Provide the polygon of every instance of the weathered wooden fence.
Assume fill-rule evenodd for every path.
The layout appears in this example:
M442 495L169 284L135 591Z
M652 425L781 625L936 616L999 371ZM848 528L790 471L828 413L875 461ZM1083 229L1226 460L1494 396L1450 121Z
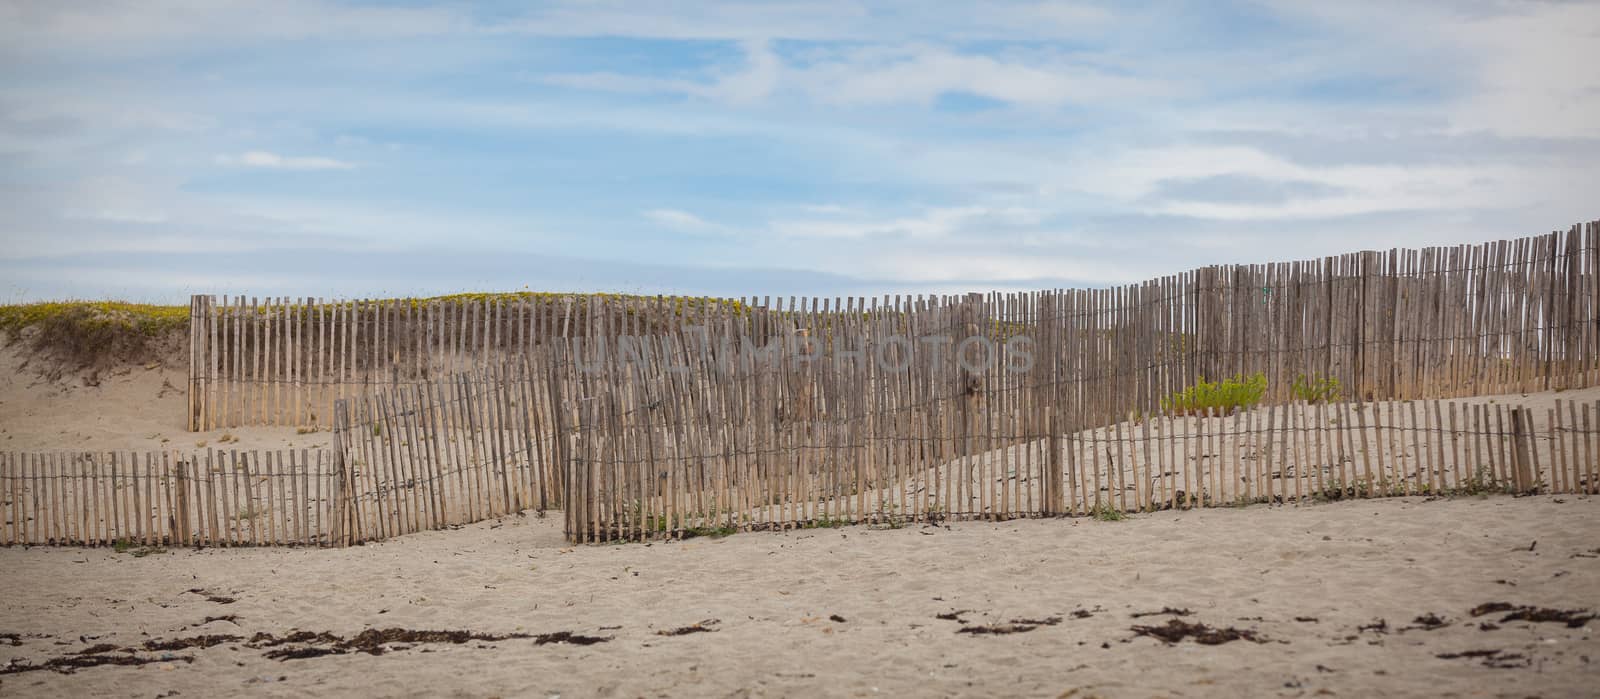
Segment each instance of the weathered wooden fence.
M1036 432L1017 414L987 414L981 430L961 433L960 398L897 407L871 401L821 417L796 421L743 400L728 402L717 396L749 396L743 388L666 397L641 387L572 412L586 420L569 430L570 455L537 457L509 445L514 427L501 428L508 445L496 461L491 440L464 436L392 438L403 422L425 432L462 406L407 407L350 426L374 437L347 442L344 451L273 451L0 453L0 542L8 545L341 546L482 520L567 499L565 531L574 542L657 539L750 530L1065 515L1395 495L1491 492L1600 493L1600 404L1558 402L1541 416L1530 409L1498 403L1422 401L1285 405L1219 416L1161 415L1075 433L1057 434L1049 411ZM724 411L715 423L685 417L704 411ZM463 456L428 461L433 448ZM562 469L544 472L557 457Z
M533 356L551 340L580 337L596 324L591 312L630 313L635 297L610 296L598 307L590 296L533 293L470 294L429 299L391 299L332 301L315 298L191 297L188 424L190 431L250 425L332 426L334 401L364 397L377 390L425 384L441 377ZM680 305L691 314L696 308L734 303L711 299L684 299Z
M341 486L335 459L324 450L236 451L211 449L202 453L152 452L69 452L0 454L0 488L4 488L4 544L241 546L246 545L291 545L324 546L334 542L330 532L340 512Z
M375 302L192 300L190 427L265 424L332 425L338 442L330 453L0 454L6 543L104 543L123 539L201 545L282 544L343 545L538 508L563 507L569 536L579 541L680 536L701 531L860 522L1066 514L1242 502L1492 489L1596 492L1596 441L1591 405L1567 402L1532 410L1519 400L1440 402L1445 398L1595 386L1600 373L1600 226L1592 223L1549 235L1473 246L1360 253L1296 263L1212 267L1121 288L939 297L728 300L518 295ZM1162 399L1201 380L1258 374L1266 384L1259 407L1219 415L1173 414ZM1307 402L1296 382L1335 388L1323 401Z
M531 373L530 368L557 365L524 360L335 402L334 448L327 450L207 450L203 452L0 453L1 544L244 546L249 545L345 546L489 519L527 510L560 507L562 490L561 437L546 425L559 424L561 399L548 375Z
M408 387L384 390L364 398L338 401L335 405L335 456L349 473L351 495L336 538L343 544L474 522L532 509L542 511L560 506L564 471L560 464L562 446L560 385L536 370L552 366L526 356L523 361L493 366Z
M575 400L563 400L559 382L507 369L439 380L430 390L372 396L338 424L339 446L332 451L76 452L0 454L0 544L237 546L256 545L342 546L488 519L532 508L564 507L566 533L574 541L640 540L759 529L1086 514L1394 495L1500 492L1600 493L1600 404L1559 401L1541 410L1487 401L1298 402L1221 414L1144 415L1110 426L1063 432L1051 407L994 383L960 394L932 395L899 381L871 381L872 391L845 390L848 374L823 368L806 381L746 357L744 374L733 368L712 382L647 361L622 374L599 365ZM538 412L559 427L538 433Z
M651 336L616 335L617 347L578 347L567 366L573 438L567 453L566 527L573 541L634 540L712 532L846 523L1013 517L1388 495L1486 491L1597 492L1591 406L1559 402L1539 413L1493 401L1271 401L1252 409L1183 414L1129 410L1113 389L1144 369L1136 361L1127 373L1096 377L1061 370L1061 365L1094 353L1123 351L1098 329L1034 323L1037 296L995 296L927 305L798 309L785 316L799 327L772 351L740 343L739 326L753 321L733 314L710 318L693 333Z
M974 322L1017 325L1033 335L1053 335L1074 354L1053 364L1059 380L1076 387L1061 415L1094 410L1104 418L1130 410L1154 410L1161 397L1201 379L1262 372L1270 379L1269 403L1289 401L1295 376L1337 379L1347 396L1370 400L1437 398L1591 386L1600 374L1600 283L1600 225L1590 223L1547 235L1475 245L1356 253L1300 262L1215 266L1112 289L1051 291L1005 297L1006 309L991 303ZM330 425L333 401L533 355L557 339L606 337L626 326L650 300L514 293L417 300L344 301L193 297L189 426L193 429L254 424ZM925 325L920 307L944 307L957 298L781 299L767 297L733 300L677 299L675 315L649 314L653 333L702 320L736 315L758 342L793 330L796 316L889 309L911 325Z

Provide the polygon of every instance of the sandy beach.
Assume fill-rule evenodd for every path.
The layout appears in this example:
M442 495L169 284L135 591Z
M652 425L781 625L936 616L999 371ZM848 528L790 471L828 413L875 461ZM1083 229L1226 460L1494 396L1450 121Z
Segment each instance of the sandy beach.
M862 527L748 534L668 544L566 547L556 518L517 517L343 550L255 549L117 553L106 549L0 549L0 574L9 593L0 604L0 632L12 635L0 692L12 696L380 695L385 696L1375 696L1587 696L1600 678L1596 622L1505 620L1525 607L1565 610L1600 607L1600 502L1592 497L1501 497L1450 499L1401 498L1328 504L1156 513L1114 523L1072 518L879 530ZM351 643L365 629L454 631L530 637L450 642ZM1208 646L1189 639L1171 644L1134 631L1176 621L1244 632L1248 637ZM104 655L155 660L147 665L19 670L103 644ZM291 659L268 658L274 650L310 648L333 654ZM215 645L154 652L151 648L207 636ZM297 631L332 634L305 642L281 642ZM1471 615L1488 602L1513 608Z

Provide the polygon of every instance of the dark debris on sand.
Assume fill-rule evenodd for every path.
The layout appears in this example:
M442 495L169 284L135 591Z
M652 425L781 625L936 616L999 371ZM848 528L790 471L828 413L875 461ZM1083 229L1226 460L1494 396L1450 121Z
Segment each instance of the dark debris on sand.
M1451 659L1462 658L1477 659L1481 658L1484 666L1499 669L1510 669L1527 667L1531 666L1531 659L1520 653L1510 653L1497 649L1483 649L1481 650L1471 650L1454 653L1439 653L1434 656L1443 659Z
M1258 643L1268 642L1253 631L1237 629L1232 627L1217 628L1198 622L1186 622L1179 619L1170 619L1164 626L1150 626L1136 625L1131 628L1136 635L1149 636L1161 640L1168 644L1176 644L1187 638L1192 638L1195 642L1206 645L1218 645L1238 640L1245 640Z
M1052 616L1041 619L1013 619L1005 623L986 625L966 625L956 631L962 633L978 635L1003 635L1030 632L1042 626L1052 626L1060 623L1063 619L1058 616Z
M716 619L709 619L691 625L665 630L656 631L657 635L666 636L680 636L694 633L713 632L718 629L713 628L720 621Z
M231 604L237 602L236 598L220 595L213 594L201 588L190 588L187 592L203 596L208 601L219 604Z
M610 637L586 636L567 631L535 635L524 633L494 634L457 630L416 630L397 628L367 629L349 640L327 632L300 631L279 638L265 633L256 634L248 645L252 647L272 647L292 644L296 647L276 648L264 654L267 658L280 660L303 659L356 652L377 655L386 653L391 645L464 644L470 641L498 641L514 639L532 639L536 645L559 643L578 645L589 645L611 641Z
M51 659L39 664L14 662L4 667L0 667L0 674L8 674L40 670L50 670L65 674L71 674L77 670L86 668L106 665L127 666L136 666L164 662L179 662L192 663L195 659L191 656L151 658L127 654L110 655L100 654L85 655L71 654Z
M314 646L305 646L302 647L278 648L264 652L263 657L280 661L315 658L331 655L343 655L348 651L336 647Z
M1414 618L1411 626L1405 627L1402 631L1415 629L1420 630L1434 630L1448 626L1450 622L1432 613L1428 613Z
M1163 607L1160 611L1138 612L1129 615L1133 618L1139 618L1149 616L1167 615L1178 616L1188 616L1193 614L1192 609L1184 608Z
M136 647L122 647L108 643L97 644L39 664L14 662L0 670L0 674L45 670L69 673L81 668L102 665L134 666L158 662L193 662L193 656L144 657L137 653L208 648L226 643L241 642L246 648L265 649L263 657L276 660L303 659L360 652L376 656L386 653L391 645L462 644L472 641L498 641L512 639L531 639L538 645L557 643L588 645L610 641L610 637L593 637L565 631L536 635L523 633L495 634L455 630L416 630L397 628L367 629L348 639L329 632L294 631L281 636L259 631L248 639L234 635L214 634L164 640L151 639Z
M1580 628L1598 616L1587 609L1564 610L1524 605L1515 605L1505 602L1488 602L1475 607L1468 612L1473 617L1502 612L1508 613L1498 620L1502 623L1513 621L1522 621L1564 624L1570 628Z
M327 632L295 631L281 637L265 632L257 632L245 644L253 648L272 647L291 643L302 644L335 644L341 642L342 638Z
M368 629L347 640L327 632L296 632L280 639L267 634L258 634L252 638L252 645L273 646L293 643L312 647L269 652L267 656L282 660L352 652L359 652L375 655L383 655L391 644L463 644L472 640L487 641L533 638L529 633L493 634L456 630L417 630L397 628Z
M164 641L156 640L147 641L142 645L145 651L163 651L182 650L192 648L207 648L225 643L243 640L240 636L218 634L216 635L204 635L187 638L183 638Z
M564 631L538 635L534 637L536 645L544 645L554 643L563 643L575 645L592 645L612 640L611 637L586 636Z

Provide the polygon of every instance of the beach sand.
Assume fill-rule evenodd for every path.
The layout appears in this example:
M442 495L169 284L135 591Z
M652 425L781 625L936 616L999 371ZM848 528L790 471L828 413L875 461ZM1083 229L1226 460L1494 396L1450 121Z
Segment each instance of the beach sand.
M1599 623L1501 621L1509 612L1470 616L1472 608L1492 602L1565 609L1600 607L1600 498L1499 496L1428 500L1415 498L1156 513L1111 523L1079 518L878 529L858 527L747 534L666 544L566 547L556 518L516 517L342 550L288 549L183 550L139 556L102 549L0 549L0 632L21 635L4 653L11 662L41 663L100 643L124 647L217 634L240 637L211 647L165 651L168 660L139 666L91 667L67 674L44 669L0 675L0 695L212 696L217 694L438 696L1318 696L1591 696L1600 678ZM568 632L606 640L586 646L529 638L453 643L395 643L379 656L360 651L283 661L264 657L275 648L338 648L334 642L273 646L248 642L256 633L326 632L348 639L369 628L541 634ZM1163 626L1171 619L1249 631L1260 641L1171 644L1135 633L1133 626ZM962 629L1019 624L1033 629L1008 634L977 634ZM1430 629L1416 619L1432 614L1447 625ZM1190 610L1186 615L1133 616L1165 609ZM698 624L708 632L661 635ZM133 657L161 659L164 651L139 651Z

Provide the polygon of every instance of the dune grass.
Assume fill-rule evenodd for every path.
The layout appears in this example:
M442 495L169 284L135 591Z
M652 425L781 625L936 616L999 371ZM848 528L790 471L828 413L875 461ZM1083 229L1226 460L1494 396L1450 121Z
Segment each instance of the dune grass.
M8 343L25 342L29 349L62 367L73 369L113 362L137 363L163 359L171 354L171 344L182 339L187 329L189 310L187 306L139 304L116 301L59 301L0 306L0 333Z

